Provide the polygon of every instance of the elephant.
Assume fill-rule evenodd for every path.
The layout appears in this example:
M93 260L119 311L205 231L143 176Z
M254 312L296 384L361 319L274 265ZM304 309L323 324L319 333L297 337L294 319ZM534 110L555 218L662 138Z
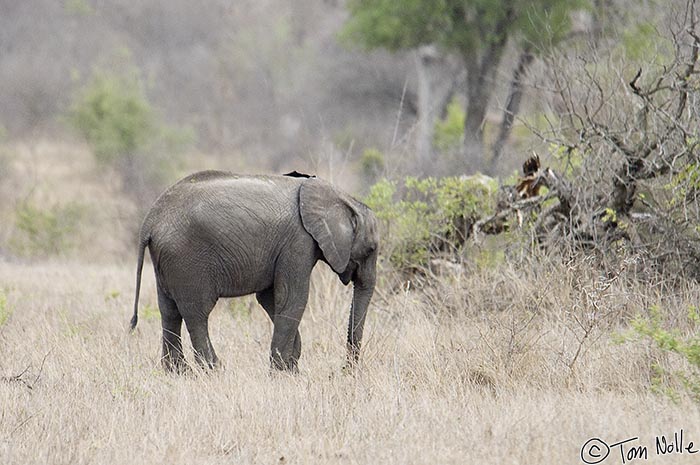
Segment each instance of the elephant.
M319 260L328 263L344 285L353 284L353 294L347 333L347 366L358 363L366 313L375 288L379 235L376 217L369 207L321 179L295 172L284 175L239 175L222 171L203 171L189 175L167 189L155 202L145 217L139 235L135 298L131 328L135 329L138 319L138 306L145 249L149 249L156 279L158 304L162 326L162 364L167 371L182 372L186 367L181 341L181 327L184 319L198 364L206 369L221 365L209 336L208 317L218 299L254 294L273 322L270 361L272 369L297 371L301 350L301 340L298 327L307 303L311 271Z

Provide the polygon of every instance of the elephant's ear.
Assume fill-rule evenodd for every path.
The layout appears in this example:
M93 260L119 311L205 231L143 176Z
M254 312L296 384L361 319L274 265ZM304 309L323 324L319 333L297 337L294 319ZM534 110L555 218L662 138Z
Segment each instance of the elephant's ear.
M349 206L342 198L342 194L338 193L332 186L323 181L311 178L301 185L299 196L301 218L305 229L309 232L316 241L321 249L326 260L336 273L342 273L348 265L354 236L354 223L353 212Z

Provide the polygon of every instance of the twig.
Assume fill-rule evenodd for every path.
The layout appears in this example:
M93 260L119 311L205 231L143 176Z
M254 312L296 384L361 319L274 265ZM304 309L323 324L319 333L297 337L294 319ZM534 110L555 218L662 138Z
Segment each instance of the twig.
M9 383L17 382L22 384L29 389L32 390L39 380L43 371L44 366L47 358L52 351L53 350L49 350L42 359L38 372L33 381L27 381L24 377L29 371L32 366L31 364L26 367L18 374L13 376L9 376L0 378L3 381Z

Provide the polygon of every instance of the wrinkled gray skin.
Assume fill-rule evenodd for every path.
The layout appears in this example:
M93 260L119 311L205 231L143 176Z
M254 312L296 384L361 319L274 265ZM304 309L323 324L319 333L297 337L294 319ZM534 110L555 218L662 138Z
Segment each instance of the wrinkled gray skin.
M271 347L271 366L277 369L296 370L301 351L301 341L298 329L308 298L310 274L318 259L328 263L346 286L352 280L354 287L347 339L348 361L352 365L358 358L366 312L375 287L378 234L375 216L368 207L318 178L275 176L240 176L220 171L204 171L185 177L162 194L147 214L141 229L132 328L136 327L140 284L145 248L149 248L156 276L158 301L162 322L162 342L163 364L167 370L180 371L185 367L181 339L181 328L183 319L189 332L197 361L204 367L214 367L220 364L209 337L208 317L218 298L242 296L253 293L274 323Z

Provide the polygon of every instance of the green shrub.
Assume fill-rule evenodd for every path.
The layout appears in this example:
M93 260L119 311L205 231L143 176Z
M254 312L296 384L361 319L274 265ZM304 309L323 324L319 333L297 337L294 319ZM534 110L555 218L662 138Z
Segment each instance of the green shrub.
M43 209L30 202L22 202L15 210L15 230L10 240L10 247L16 253L26 256L41 256L56 255L68 250L75 245L74 236L84 215L84 207L72 202L64 206L56 205Z
M626 341L642 339L650 342L658 349L663 352L680 358L686 367L675 371L670 371L655 363L652 367L654 375L652 379L652 390L667 395L674 399L678 397L678 393L671 387L674 383L678 383L685 388L689 395L695 400L700 402L700 335L695 331L690 331L688 335L675 328L665 329L661 311L653 306L648 317L637 316L631 323L632 330L624 335L621 341ZM687 320L675 323L679 325L683 324L695 329L700 323L700 310L696 307L691 307L687 314Z
M631 27L623 32L621 44L624 50L626 59L641 63L658 65L669 64L673 55L673 43L659 34L657 27L653 24L646 22L642 22Z
M193 132L188 129L177 129L166 126L160 120L145 95L140 74L135 70L122 75L109 74L103 71L96 71L86 86L79 93L72 106L69 117L70 123L85 139L91 147L98 163L115 167L120 171L126 187L133 187L134 183L142 179L150 183L161 183L166 180L179 162L178 153L193 140Z
M393 265L401 269L424 264L428 258L428 245L431 227L428 215L428 203L418 200L395 200L397 191L396 183L384 179L375 184L371 189L365 201L370 208L374 211L381 224L383 254L387 256Z
M120 76L109 75L102 72L97 72L75 102L72 109L71 122L91 146L98 161L105 163L113 162L118 157L134 153L147 145L150 137L157 130L152 108L143 93L138 75Z
M461 147L464 131L464 127L466 114L457 100L453 99L448 105L446 115L444 119L438 120L435 124L433 140L433 144L436 149L442 152L446 152Z
M365 201L375 213L381 224L383 253L395 267L401 270L407 270L425 267L433 256L446 254L456 259L471 232L471 227L477 219L492 213L495 207L495 198L498 186L494 179L481 175L466 177L455 177L418 179L411 177L406 178L402 185L384 179L375 184L371 189Z
M365 178L373 181L380 177L385 169L385 159L382 152L373 148L365 150L360 160L362 172Z

